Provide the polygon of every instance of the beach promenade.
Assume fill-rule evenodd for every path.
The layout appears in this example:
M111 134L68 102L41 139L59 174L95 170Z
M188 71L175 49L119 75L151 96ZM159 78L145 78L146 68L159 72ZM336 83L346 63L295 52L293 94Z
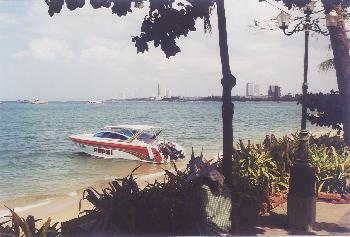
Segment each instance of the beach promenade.
M335 204L323 202L317 202L316 222L314 228L313 232L300 232L289 230L287 227L287 202L275 208L269 215L260 217L255 227L244 230L238 233L244 235L279 235L334 235L350 235L350 204Z

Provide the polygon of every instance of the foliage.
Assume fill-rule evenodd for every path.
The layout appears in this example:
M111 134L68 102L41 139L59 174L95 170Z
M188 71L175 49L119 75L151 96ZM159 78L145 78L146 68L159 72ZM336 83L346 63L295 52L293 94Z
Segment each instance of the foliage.
M335 62L334 58L332 58L324 61L319 64L319 72L326 72L330 71L335 70ZM344 18L345 20L349 20L350 14L347 10L344 14ZM329 45L329 51L332 51L332 45ZM349 45L350 43L350 39L347 39L348 43Z
M296 133L289 136L285 136L272 143L270 147L263 147L261 144L253 145L249 142L245 146L242 141L237 144L234 153L234 165L232 170L234 178L233 191L233 198L236 205L237 218L239 219L241 224L256 218L259 212L271 209L271 204L269 201L269 197L279 193L287 192L289 183L288 183L290 168L298 153L299 141L299 135ZM350 159L349 150L345 145L344 141L338 136L331 136L330 133L318 137L310 135L309 145L310 144L309 156L313 165L318 169L316 174L317 180L316 186L318 191L336 193L349 193L350 180ZM266 208L262 205L268 205Z
M295 133L290 136L285 135L281 138L277 139L277 141L272 143L270 148L270 152L272 157L277 164L277 168L284 174L289 172L289 168L292 164L295 154L297 154L298 150L298 143L299 137L297 133Z
M310 0L274 0L277 1L277 2L282 1L284 5L290 9L294 7L302 8L303 7L312 1ZM324 4L325 9L334 9L337 5L341 4L345 7L349 7L350 5L350 0L322 0L323 6Z
M298 7L301 8L305 6L307 4L311 2L311 0L282 0L283 4L289 8L290 9L294 7ZM278 1L282 1L280 0L275 0Z
M326 72L331 71L335 69L335 63L333 58L331 59L329 59L320 63L319 67L319 71L321 71Z
M317 169L316 173L317 181L316 186L318 192L327 192L332 193L345 194L350 193L350 186L349 182L350 178L350 150L347 148L337 150L332 146L329 147L325 146L318 147L314 145L310 147L310 152L311 160L313 164Z
M310 146L323 147L321 146L328 147L334 147L338 152L338 150L340 151L346 148L346 145L343 139L339 136L332 136L330 132L328 133L317 137L312 135L310 136L309 141Z
M90 214L95 215L97 220L95 228L100 229L103 235L109 235L116 234L127 235L131 234L136 235L169 235L170 232L173 235L180 235L189 234L189 228L188 223L193 223L188 219L194 216L189 213L195 208L189 206L192 187L190 182L186 182L186 175L187 171L183 172L177 170L175 165L175 174L165 170L165 175L164 182L156 182L152 184L148 184L145 188L140 189L134 178L132 172L128 177L111 182L108 187L99 192L91 188L87 190L84 198L93 204L95 209L83 212Z
M249 185L252 185L253 189L258 191L257 196L260 193L267 192L262 195L269 195L286 190L287 188L287 175L282 173L277 167L277 162L273 158L269 150L264 149L260 144L256 145L253 145L249 143L246 147L241 140L235 150L233 158L235 162L232 172L237 175L235 176L249 186L242 185L244 189L246 188L250 188Z
M241 140L235 147L233 155L233 165L232 169L233 177L232 196L235 207L235 214L240 226L245 223L254 221L262 210L263 209L270 209L271 207L265 208L261 205L269 203L269 195L286 191L288 187L288 174L278 168L282 162L275 160L271 155L270 150L266 149L259 144L255 146L249 142L246 146Z
M342 104L341 98L338 92L331 91L329 94L325 94L321 93L313 94L309 93L306 99L306 107L312 112L307 114L307 119L313 124L320 126L332 127L333 129L337 129L338 131L342 130L341 125L343 121L342 114Z
M90 3L94 9L103 7L107 8L111 8L112 14L117 14L119 17L124 16L136 9L142 8L145 2L149 2L149 13L145 16L141 26L141 32L139 36L132 37L132 42L134 42L138 53L148 51L149 47L149 43L153 42L155 47L161 47L167 58L175 55L181 51L176 42L177 39L183 36L187 36L190 31L196 31L195 22L198 19L203 19L204 23L204 29L211 31L210 16L214 6L215 0L188 0L184 1L166 0L94 0L90 0ZM50 16L60 13L64 4L64 0L44 0L49 7L48 11ZM73 10L81 8L85 5L85 0L65 0L68 9Z
M40 228L37 228L36 223L41 219L35 220L34 217L29 215L26 219L19 217L19 215L12 210L10 208L11 216L9 216L9 220L4 222L0 223L0 237L10 236L15 237L53 237L61 235L57 227L58 223L51 225L51 221L50 217ZM11 226L6 224L11 223Z
M350 5L350 1L348 0L322 0L322 2L326 11L330 11L330 10L335 8L337 6L341 4L343 7L344 8L349 7Z

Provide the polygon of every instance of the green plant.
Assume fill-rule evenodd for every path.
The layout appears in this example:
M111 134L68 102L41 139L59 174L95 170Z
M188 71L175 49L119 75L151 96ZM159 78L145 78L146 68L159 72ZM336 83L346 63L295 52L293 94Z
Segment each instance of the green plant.
M232 170L234 178L232 190L234 194L233 197L237 212L239 213L238 218L244 220L244 219L255 218L262 209L268 211L271 207L268 197L287 192L289 183L288 183L290 168L294 159L298 156L299 138L297 132L289 136L285 136L275 141L268 147L264 147L260 144L253 145L249 141L246 145L241 141L235 146L233 159L234 163ZM317 181L316 186L319 191L339 193L346 193L350 192L349 185L350 172L349 167L349 148L346 148L344 141L338 136L334 136L327 134L318 137L314 136L310 136L310 158L313 164L317 169ZM261 205L268 205L264 207Z
M98 229L103 235L120 234L134 234L135 232L136 200L140 191L138 186L133 177L133 173L136 169L128 176L111 182L108 187L99 192L93 188L90 188L84 191L83 198L89 201L94 206L93 210L84 210L82 213L90 214L96 217L95 220L94 229Z
M4 222L0 223L0 237L5 237L9 236L14 237L55 237L60 236L60 233L57 222L51 225L51 221L50 217L40 228L37 228L36 223L41 220L39 219L36 220L33 216L29 215L26 219L22 218L16 213L13 210L9 209L12 215L7 217L10 219ZM12 225L8 225L9 222Z
M253 222L257 217L259 213L268 211L271 207L269 203L269 196L278 193L286 191L288 187L288 173L279 170L278 162L272 157L271 150L263 147L260 144L254 145L249 142L246 146L240 139L234 150L232 171L233 175L233 183L231 188L233 195L232 197L234 205L234 213L239 221L239 225L246 223Z
M316 172L317 182L316 184L318 192L326 192L344 194L350 193L349 181L350 177L350 152L348 148L340 149L338 150L332 146L330 147L322 146L324 147L319 147L314 145L310 148L310 152L311 160L313 164L316 168Z
M248 183L267 193L267 196L277 192L280 192L287 189L287 178L286 173L282 174L281 170L278 169L277 162L273 158L269 150L265 150L259 145L253 145L249 143L246 147L241 140L237 146L239 148L236 150L233 158L235 162L233 170L238 174L241 179L245 179Z
M86 190L83 197L93 204L93 210L87 210L82 212L95 216L96 221L92 229L98 229L99 234L106 235L120 234L125 235L158 235L160 234L169 235L169 233L179 235L189 234L190 224L189 218L193 217L190 212L193 208L189 207L191 188L191 183L186 181L187 171L181 172L174 164L175 170L175 174L165 170L165 175L163 183L156 181L152 184L149 183L145 188L140 189L133 176L133 173L137 168L128 176L111 182L108 187L99 192L92 188Z
M283 176L287 175L288 172L289 174L289 169L292 164L293 161L298 150L298 140L299 138L297 133L295 133L290 136L285 135L281 138L277 139L276 143L272 143L270 148L269 149L269 153L270 151L272 157L276 162L278 170L282 173Z

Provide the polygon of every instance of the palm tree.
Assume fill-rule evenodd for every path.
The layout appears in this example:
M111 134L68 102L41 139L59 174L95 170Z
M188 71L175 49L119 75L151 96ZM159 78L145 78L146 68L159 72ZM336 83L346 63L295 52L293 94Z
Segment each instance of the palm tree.
M343 111L343 122L344 140L347 145L350 146L350 66L349 47L344 20L344 7L346 6L341 3L335 4L334 2L327 0L322 0L326 13L331 12L329 11L334 10L339 14L338 22L338 26L329 28L331 44L333 52L334 58L334 67L336 71L338 88L340 93L342 103Z

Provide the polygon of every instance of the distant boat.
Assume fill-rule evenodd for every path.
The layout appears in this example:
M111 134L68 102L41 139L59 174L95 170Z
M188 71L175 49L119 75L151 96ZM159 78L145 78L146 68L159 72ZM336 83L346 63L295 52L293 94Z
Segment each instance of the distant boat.
M20 103L31 103L31 101L27 100L18 100L15 102Z
M101 100L91 99L93 100L88 101L88 104L101 104L104 102Z
M3 103L0 99L0 104L4 104Z
M43 100L40 100L37 98L35 99L30 103L33 104L48 104L48 102Z

